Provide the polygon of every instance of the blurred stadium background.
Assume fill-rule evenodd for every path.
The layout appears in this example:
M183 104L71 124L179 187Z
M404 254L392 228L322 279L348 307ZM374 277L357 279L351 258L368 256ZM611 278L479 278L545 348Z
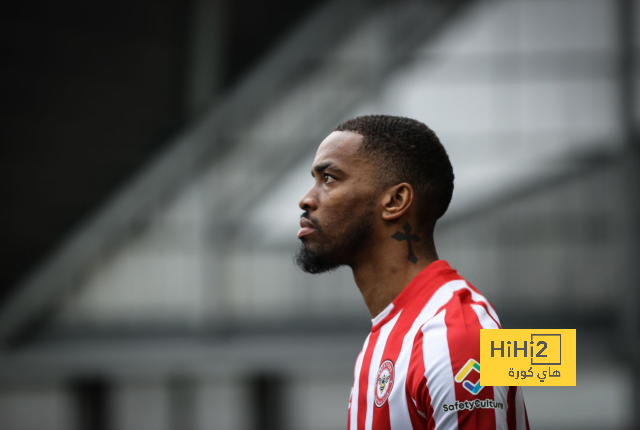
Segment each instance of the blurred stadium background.
M578 386L524 389L532 429L633 429L640 423L640 250L639 86L640 4L632 0L395 1L333 0L262 2L256 0L122 1L108 2L41 2L17 4L1 18L5 49L3 89L2 201L3 265L0 317L0 430L344 430L354 361L370 328L370 318L348 270L315 277L300 273L290 261L297 244L298 199L311 184L309 169L318 144L340 121L359 114L384 113L414 117L434 128L448 150L456 173L455 200L437 229L438 252L493 301L505 328L576 328L578 335Z

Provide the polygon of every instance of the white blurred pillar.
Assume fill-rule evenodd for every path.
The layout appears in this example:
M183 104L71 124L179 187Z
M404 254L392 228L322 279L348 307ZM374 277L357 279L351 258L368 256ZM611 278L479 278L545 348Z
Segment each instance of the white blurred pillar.
M118 382L114 384L111 395L111 405L113 430L169 430L169 394L167 386L163 380L157 379L141 380L137 379Z

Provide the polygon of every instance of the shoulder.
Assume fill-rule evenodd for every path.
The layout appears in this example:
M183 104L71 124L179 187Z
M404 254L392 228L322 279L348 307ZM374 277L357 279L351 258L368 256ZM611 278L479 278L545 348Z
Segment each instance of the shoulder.
M434 295L423 311L424 315L415 334L406 383L406 392L412 398L408 404L412 419L420 420L424 427L441 430L450 429L476 429L480 426L489 429L503 428L528 430L527 417L521 390L516 387L494 386L480 386L480 354L479 341L481 329L500 329L500 322L491 304L472 286L462 279L445 283Z
M451 415L444 412L442 405L455 405L457 401L475 399L478 394L481 399L489 392L479 393L484 388L479 385L480 358L480 329L500 329L498 317L490 303L474 288L464 281L460 281L443 286L446 290L441 293L445 298L433 315L422 324L415 337L411 360L412 364L407 380L409 389L422 404L423 408L443 420L453 419Z
M479 362L480 329L499 329L500 325L498 317L490 303L474 288L464 281L462 281L452 286L450 299L438 309L435 315L423 324L416 340L419 341L418 337L422 337L422 353L426 366L436 366L441 362L445 363L455 370L464 367L467 362L472 359Z
M425 335L430 339L441 337L446 338L450 341L463 341L472 337L479 337L479 329L497 329L501 328L498 316L490 302L472 286L464 280L457 280L443 285L423 309L420 328L416 333L415 341L420 342Z

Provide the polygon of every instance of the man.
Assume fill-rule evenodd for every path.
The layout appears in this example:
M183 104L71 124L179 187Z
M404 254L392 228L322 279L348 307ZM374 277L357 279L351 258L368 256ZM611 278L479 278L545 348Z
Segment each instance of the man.
M496 429L529 430L521 387L481 387L479 381L479 337L481 328L500 328L498 317L489 302L444 261L438 259L433 238L434 225L447 209L452 196L454 175L447 153L432 130L420 122L406 118L372 114L343 122L319 146L311 171L315 183L299 202L302 213L298 238L303 242L295 258L297 264L308 273L322 273L344 265L352 267L355 281L373 318L373 327L356 362L349 408L348 428L352 430L407 429Z

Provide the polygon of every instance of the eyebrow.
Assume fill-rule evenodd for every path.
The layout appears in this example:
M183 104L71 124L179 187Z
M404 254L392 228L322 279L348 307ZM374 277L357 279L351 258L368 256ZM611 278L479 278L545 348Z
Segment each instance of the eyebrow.
M311 176L315 178L314 172L318 173L319 174L326 170L330 168L340 174L344 174L344 172L339 168L338 168L336 164L332 162L324 162L326 163L319 164L314 166L311 171Z

